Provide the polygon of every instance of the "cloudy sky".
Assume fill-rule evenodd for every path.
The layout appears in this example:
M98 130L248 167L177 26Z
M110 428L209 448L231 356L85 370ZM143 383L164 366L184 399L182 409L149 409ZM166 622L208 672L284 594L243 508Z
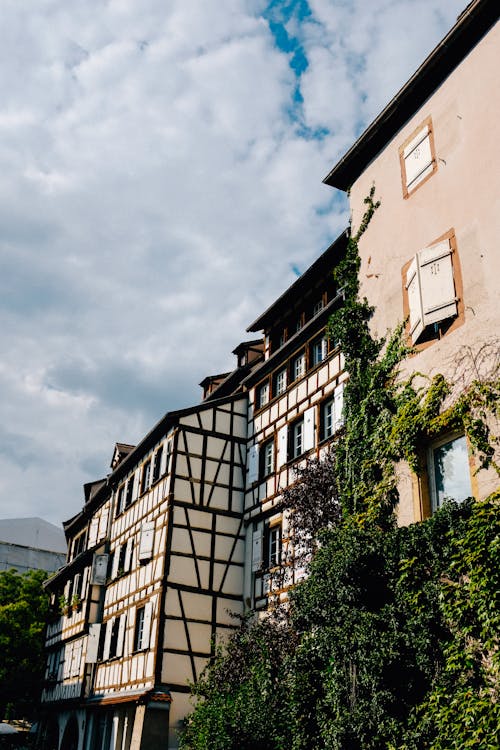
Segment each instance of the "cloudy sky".
M233 368L232 349L249 335L244 330L335 238L348 222L345 197L322 184L322 178L453 24L466 0L114 0L2 0L0 92L0 518L40 516L57 524L75 514L83 504L82 483L107 474L115 441L136 443L166 411L199 402L203 376Z

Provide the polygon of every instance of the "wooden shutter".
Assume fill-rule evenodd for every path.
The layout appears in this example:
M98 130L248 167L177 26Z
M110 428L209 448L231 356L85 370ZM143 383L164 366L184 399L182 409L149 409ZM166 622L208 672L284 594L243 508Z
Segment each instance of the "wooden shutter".
M87 640L86 659L86 663L96 663L97 661L101 627L101 623L93 623L89 625L89 630Z
M80 595L82 600L86 598L87 593L88 583L90 569L88 566L84 568L82 576L82 580L81 593Z
M82 577L80 573L77 573L74 578L73 581L73 587L72 596L77 596L81 598L81 585Z
M277 467L278 469L284 465L287 461L287 426L285 425L278 431L277 438Z
M251 484L258 480L259 456L259 445L253 445L249 447L248 456L248 483Z
M311 450L315 444L315 417L316 407L311 407L304 412L302 447L303 451Z
M420 278L424 326L435 323L457 314L457 303L454 282L451 249L448 239L431 247L422 250L419 254Z
M124 572L130 571L131 565L133 546L133 538L128 538L126 545L126 549L124 563Z
M129 623L128 632L128 654L132 654L134 650L135 627L136 611L135 605L128 608L128 625Z
M140 561L151 559L153 552L155 526L154 521L143 523L141 531L139 551L138 557Z
M408 269L406 277L406 287L408 295L408 300L410 315L410 334L414 344L418 340L424 329L421 291L420 278L420 274L418 260L418 255L412 261Z
M342 383L335 388L334 393L334 403L333 426L333 431L335 432L341 428L344 422L343 415L343 398L344 384Z
M110 644L113 627L115 619L113 616L106 624L106 629L104 643L103 656L103 660L109 659L110 648Z
M262 563L262 533L260 529L253 531L252 536L252 573L260 570Z
M407 188L412 188L419 184L426 176L431 171L433 162L431 149L429 128L426 124L419 132L411 142L404 148L403 155L405 166Z
M88 544L89 548L95 545L97 541L97 535L99 520L94 517L91 522L89 531Z
M119 624L116 653L116 656L123 656L124 645L125 629L127 617L124 613L120 618Z
M106 536L107 530L107 525L109 510L107 507L102 510L101 515L99 522L98 537L100 539Z
M148 648L150 645L151 628L152 618L152 611L153 607L151 602L147 602L144 609L144 613L143 632L141 648L144 649Z
M116 548L114 552L113 559L113 561L111 573L111 579L115 579L117 577L119 568L120 558L120 552L119 548Z

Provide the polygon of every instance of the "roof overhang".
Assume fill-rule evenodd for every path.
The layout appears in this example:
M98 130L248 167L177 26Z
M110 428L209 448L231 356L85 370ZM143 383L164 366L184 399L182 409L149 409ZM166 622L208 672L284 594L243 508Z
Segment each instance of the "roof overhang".
M499 16L498 0L473 0L458 18L456 24L424 61L414 74L363 133L323 180L324 184L347 191L366 168L405 124L453 71L495 23Z

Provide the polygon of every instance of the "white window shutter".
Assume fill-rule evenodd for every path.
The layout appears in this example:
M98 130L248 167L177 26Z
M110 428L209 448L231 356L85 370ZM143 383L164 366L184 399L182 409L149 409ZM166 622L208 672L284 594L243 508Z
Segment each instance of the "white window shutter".
M342 427L344 423L343 414L343 403L344 387L344 383L341 383L335 388L334 393L334 405L333 426L334 433Z
M418 262L418 255L412 261L408 269L406 277L406 287L408 295L408 299L410 315L410 334L414 344L418 340L424 329L421 291L420 278L420 274Z
M141 530L140 542L138 558L142 561L150 559L153 555L154 535L155 525L153 521L144 523Z
M133 544L133 538L129 538L127 541L126 548L124 563L124 571L126 572L130 571L131 565L132 554Z
M97 541L97 535L99 520L94 517L91 522L89 530L88 545L89 548L95 545Z
M406 181L407 188L412 188L419 184L427 175L432 169L432 157L429 128L426 125L405 148L403 154L405 163Z
M88 567L88 566L84 568L82 576L81 597L83 599L85 599L87 594L88 580L89 579L90 567Z
M98 537L100 539L106 535L107 531L107 525L109 510L107 507L102 510L101 515L99 522Z
M128 625L129 623L128 632L128 654L132 654L134 649L135 624L136 612L136 608L133 606L128 608Z
M96 663L98 651L100 636L101 627L101 623L93 623L89 625L89 630L87 638L86 663L93 664L91 663Z
M117 645L116 656L123 656L124 647L125 629L127 617L124 613L120 618L119 626L118 631Z
M77 573L74 578L73 581L73 596L77 595L77 596L81 597L81 583L82 577L80 573Z
M94 555L93 563L92 568L91 583L95 585L105 585L106 581L109 556L108 554L102 554L98 555Z
M440 321L457 314L457 304L455 292L451 251L449 240L446 240L423 250L419 254L420 276L422 295L423 317L424 326Z
M148 648L150 644L151 629L152 615L152 603L148 602L145 606L144 615L143 629L142 646L143 649Z
M252 532L252 573L260 570L262 563L262 533L260 529Z
M287 438L287 426L285 425L278 431L277 438L277 467L278 469L284 465L287 461L287 451L288 447Z
M111 637L113 626L115 619L113 616L106 624L106 629L104 643L103 656L103 660L109 659Z
M248 456L248 483L250 484L258 480L259 452L259 445L253 445L249 447Z
M303 442L302 443L303 451L311 450L315 444L315 419L316 407L311 407L304 412Z
M111 579L115 579L116 578L118 574L119 564L120 560L119 547L115 549L113 559L113 563L111 573Z

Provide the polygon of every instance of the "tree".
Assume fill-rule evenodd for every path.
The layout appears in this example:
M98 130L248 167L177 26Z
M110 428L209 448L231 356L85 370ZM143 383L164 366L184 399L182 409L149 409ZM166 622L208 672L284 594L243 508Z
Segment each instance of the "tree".
M44 670L44 635L48 604L48 598L41 585L47 577L47 573L39 570L33 570L21 575L15 569L0 572L0 715L4 716L7 705L11 704L14 715L32 718L41 693Z

